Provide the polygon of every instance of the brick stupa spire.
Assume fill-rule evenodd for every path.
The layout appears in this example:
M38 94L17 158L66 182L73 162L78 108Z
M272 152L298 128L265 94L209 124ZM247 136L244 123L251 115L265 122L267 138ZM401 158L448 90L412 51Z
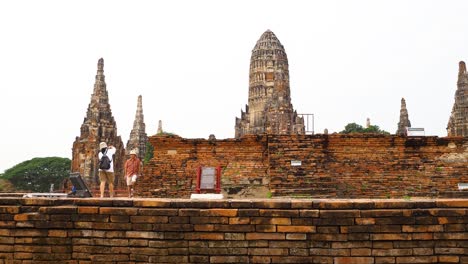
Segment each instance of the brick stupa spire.
M99 142L105 142L116 147L116 151L114 158L115 186L117 186L123 177L123 163L125 156L125 152L121 137L117 135L117 128L116 123L112 114L105 82L104 69L104 61L101 57L98 62L98 67L93 92L83 123L80 130L80 136L76 138L73 144L72 155L72 166L71 171L80 173L90 188L97 186L99 182L98 175L98 158L97 154L99 150Z
M458 76L457 89L455 93L455 100L449 120L447 127L448 136L459 136L468 137L468 74L466 68L465 62L461 61L459 64L459 71Z
M288 59L284 47L272 31L268 30L260 37L252 51L250 65L248 105L245 112L241 110L241 118L236 118L235 131L235 137L238 138L246 134L260 134L264 133L277 134L305 134L304 120L298 116L291 103L289 80Z
M135 118L133 125L133 129L131 131L129 139L126 146L127 154L128 156L131 150L136 150L138 154L137 155L142 161L145 157L146 149L146 143L148 142L148 138L145 129L144 117L143 113L142 102L142 97L140 94L138 97L137 108Z
M401 99L400 119L400 120L398 124L398 128L396 132L397 135L405 135L407 134L406 129L407 127L411 127L411 123L409 119L408 112L406 106L406 102L404 98Z

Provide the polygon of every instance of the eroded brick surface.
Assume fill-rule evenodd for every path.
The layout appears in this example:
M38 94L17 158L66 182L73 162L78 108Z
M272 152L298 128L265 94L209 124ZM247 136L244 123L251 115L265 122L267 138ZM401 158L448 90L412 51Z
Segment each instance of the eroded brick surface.
M115 206L98 199L90 199L85 203L75 199L63 199L59 202L51 199L48 204L33 199L24 204L42 204L37 207L10 205L3 206L0 215L1 219L11 219L0 224L0 263L184 263L466 263L468 250L468 209L461 207L467 200L451 199L406 201L402 204L394 200L366 200L365 209L359 209L363 200L289 200L247 200L260 207L244 208L244 204L237 201L224 200L214 203L208 201L174 200L166 199L159 203L157 199L139 200L126 199L114 202ZM325 205L314 209L284 208L285 204L300 204L308 201ZM432 208L418 208L419 204L432 204ZM424 217L424 221L415 221L419 217Z
M136 187L138 195L144 197L163 197L188 198L196 189L197 167L202 166L221 167L221 189L226 198L265 198L270 195L296 197L301 196L319 198L393 198L416 197L453 197L457 195L468 196L468 192L458 191L458 183L468 183L468 138L409 137L381 135L335 135L250 135L235 139L214 140L196 139L186 139L176 136L160 135L152 136L149 140L154 148L154 158L144 167L144 174ZM281 208L338 208L345 209L354 208L363 209L370 206L374 203L362 199L357 204L347 201L329 204L324 200L315 202L271 204L267 202L261 204L243 202L244 207ZM404 201L395 201L400 206L426 208L433 206L432 202L423 201L417 204ZM292 166L290 161L301 161L301 166ZM458 205L466 207L466 203Z

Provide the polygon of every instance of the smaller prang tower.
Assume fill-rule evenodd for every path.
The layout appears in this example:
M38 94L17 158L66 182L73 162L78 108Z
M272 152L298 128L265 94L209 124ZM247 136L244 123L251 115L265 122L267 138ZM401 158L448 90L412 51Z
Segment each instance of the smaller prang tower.
M404 98L401 99L400 119L399 123L398 124L398 128L396 132L396 135L400 135L404 136L407 135L407 131L406 128L411 127L411 123L409 119L408 112L406 106L406 102Z
M145 127L143 111L142 104L142 97L140 94L138 97L136 114L132 129L126 146L127 156L129 156L131 150L136 150L138 154L137 155L140 160L144 159L146 151L146 145L148 141L147 135L145 131Z
M466 70L466 66L464 61L459 61L459 71L458 76L457 89L455 93L455 100L449 120L447 127L447 132L448 136L457 136L468 137L468 74Z
M159 120L158 124L157 133L158 134L162 134L163 132L162 124L162 120Z
M125 161L125 150L120 136L117 135L117 126L111 111L108 94L106 87L104 72L104 61L101 57L98 62L98 68L93 91L83 123L80 130L80 136L75 139L72 150L72 161L71 172L79 172L87 184L91 188L95 188L99 186L98 165L98 154L100 142L105 142L109 145L113 145L116 149L114 160L115 186L119 188L119 183L123 183L123 164Z
M249 86L249 94L245 112L241 110L241 118L236 118L235 127L235 137L238 138L248 134L305 134L304 120L297 113L293 108L291 101L290 94L288 60L284 47L272 31L268 30L262 34L252 51L250 63Z

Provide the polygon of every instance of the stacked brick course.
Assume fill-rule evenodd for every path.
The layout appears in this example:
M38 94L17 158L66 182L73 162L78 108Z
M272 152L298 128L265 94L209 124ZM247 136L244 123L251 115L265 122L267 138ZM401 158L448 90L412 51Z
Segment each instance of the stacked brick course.
M81 199L36 199L4 198L0 206L0 263L67 263L71 264L98 263L468 263L468 200L458 199L420 200L409 201L403 200L224 200L211 201L154 199L139 200Z
M335 134L331 135L256 135L245 136L239 139L214 140L196 139L185 139L175 136L154 136L149 139L154 148L154 158L145 167L144 175L136 189L140 196L153 197L187 197L195 191L196 168L200 166L222 166L222 187L227 197L249 197L245 194L257 193L257 197L267 197L269 191L275 196L341 197L352 198L376 197L437 196L458 190L458 183L468 183L468 138L409 137L360 134L345 135ZM299 161L301 166L292 166L291 161ZM249 188L255 190L250 193Z

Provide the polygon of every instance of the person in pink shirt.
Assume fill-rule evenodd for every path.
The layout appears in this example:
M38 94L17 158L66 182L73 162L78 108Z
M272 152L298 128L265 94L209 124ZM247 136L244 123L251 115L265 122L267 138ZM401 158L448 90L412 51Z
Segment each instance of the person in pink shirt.
M138 153L134 150L133 150L131 151L130 152L130 157L126 162L124 168L124 173L127 185L128 197L133 197L133 185L135 184L136 180L140 173L140 161L136 154Z

